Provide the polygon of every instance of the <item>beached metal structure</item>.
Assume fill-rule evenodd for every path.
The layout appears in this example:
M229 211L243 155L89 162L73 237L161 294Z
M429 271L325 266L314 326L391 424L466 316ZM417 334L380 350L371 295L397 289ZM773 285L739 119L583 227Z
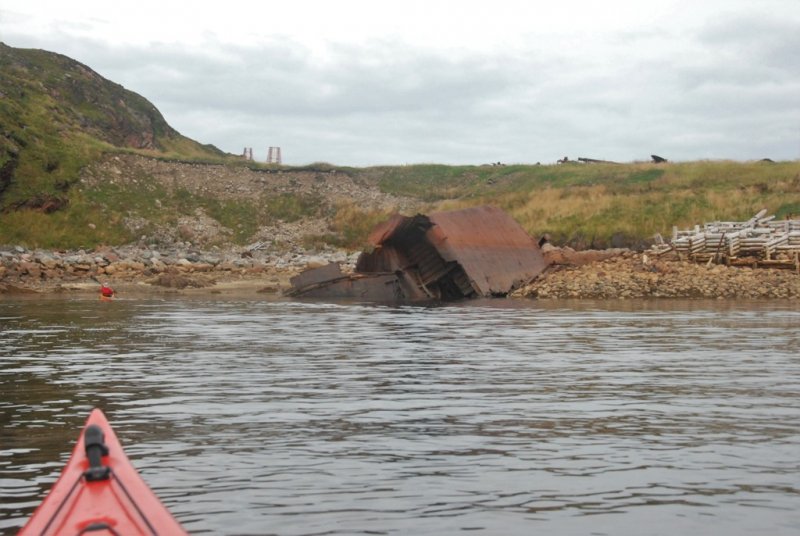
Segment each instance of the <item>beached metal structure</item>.
M537 276L548 266L538 245L510 215L496 207L482 206L462 210L411 216L396 215L376 227L368 237L369 248L360 255L353 274L344 274L338 265L330 265L304 272L292 279L291 295L326 298L356 298L377 301L405 301L450 300L475 297L503 296L515 288Z

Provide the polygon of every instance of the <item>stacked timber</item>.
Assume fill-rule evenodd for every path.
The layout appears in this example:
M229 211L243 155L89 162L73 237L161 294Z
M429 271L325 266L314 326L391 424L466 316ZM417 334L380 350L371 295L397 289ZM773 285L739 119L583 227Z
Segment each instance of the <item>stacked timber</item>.
M752 264L785 264L800 267L800 220L775 220L775 216L766 216L766 210L762 210L752 218L744 222L717 221L706 223L702 226L696 225L692 229L681 230L674 226L671 243L672 249L680 256L696 261L735 263L743 259Z

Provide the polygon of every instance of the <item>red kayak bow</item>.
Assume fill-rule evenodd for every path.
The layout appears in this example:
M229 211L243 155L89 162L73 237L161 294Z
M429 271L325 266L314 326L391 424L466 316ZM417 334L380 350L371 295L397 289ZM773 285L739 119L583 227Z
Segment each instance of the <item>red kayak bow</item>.
M45 499L22 529L19 535L80 535L88 533L95 535L186 535L185 531L141 478L125 454L116 436L104 415L99 409L94 409L90 415L76 446L65 468Z

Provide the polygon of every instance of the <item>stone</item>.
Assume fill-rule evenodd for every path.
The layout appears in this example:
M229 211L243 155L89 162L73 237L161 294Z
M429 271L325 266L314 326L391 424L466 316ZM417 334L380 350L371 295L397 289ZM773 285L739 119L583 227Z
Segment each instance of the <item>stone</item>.
M210 264L206 263L197 263L193 265L193 271L198 272L209 272L213 270L214 266Z

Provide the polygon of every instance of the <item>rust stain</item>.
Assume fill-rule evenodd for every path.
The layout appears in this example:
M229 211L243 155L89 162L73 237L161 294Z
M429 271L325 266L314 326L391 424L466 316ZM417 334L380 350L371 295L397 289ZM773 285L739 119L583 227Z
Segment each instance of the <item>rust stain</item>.
M542 272L548 265L538 245L511 216L499 208L484 206L459 211L436 213L429 217L434 226L427 233L430 241L445 260L457 262L468 276L477 294L483 296L507 293L516 286L529 280Z
M291 278L290 281L291 285L296 288L309 287L322 283L340 278L341 277L346 277L341 270L340 263L330 263L321 267L307 270Z
M354 274L342 274L339 268L324 267L301 274L292 280L293 294L312 297L356 297L381 301L451 300L474 297L501 296L540 274L548 265L538 245L510 215L495 207L486 206L410 217L397 215L378 225L367 238L372 250L361 253Z

